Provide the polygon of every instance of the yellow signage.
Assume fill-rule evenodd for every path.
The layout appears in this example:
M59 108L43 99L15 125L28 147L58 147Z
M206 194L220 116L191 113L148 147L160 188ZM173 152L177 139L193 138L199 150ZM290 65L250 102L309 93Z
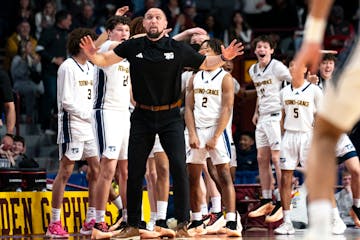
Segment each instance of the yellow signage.
M52 192L0 192L0 235L12 235L35 234L44 234L46 231L51 218L51 202ZM85 219L88 203L88 191L66 191L64 197L61 214L61 220L64 228L70 233L79 232L82 224ZM106 209L105 220L108 224L113 225L119 211L114 204L108 203ZM145 220L147 219L149 214L149 206L145 203L143 209L146 214ZM147 195L145 192L143 202L148 203Z

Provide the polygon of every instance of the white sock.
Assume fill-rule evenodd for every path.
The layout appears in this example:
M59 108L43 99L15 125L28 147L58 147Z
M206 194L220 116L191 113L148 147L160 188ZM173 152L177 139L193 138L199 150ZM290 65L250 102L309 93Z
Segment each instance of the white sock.
M283 218L284 222L289 223L291 223L290 210L283 210Z
M268 189L266 190L262 190L262 195L263 199L272 199L272 190Z
M122 211L123 221L126 222L127 222L128 217L127 210L125 207Z
M360 199L356 199L354 198L353 200L353 204L355 207L360 208Z
M114 205L115 203L115 205L118 209L119 210L123 208L122 200L121 199L120 195L116 197L112 202Z
M219 196L215 197L211 197L212 208L212 212L217 213L222 211L221 202L221 197Z
M166 218L168 202L166 201L157 201L157 220L165 220Z
M60 221L60 215L61 209L53 208L51 210L51 222L55 222Z
M309 203L308 212L309 210L309 218L310 228L316 231L326 234L330 234L331 232L332 208L331 201L327 199L321 199Z
M154 224L157 218L157 212L151 212L150 215L150 222L154 222Z
M105 219L105 210L96 210L96 223L105 222L104 217Z
M202 204L201 205L201 211L202 215L208 215L208 207L206 203Z
M227 212L226 215L226 222L231 221L236 221L236 213L234 212Z
M90 222L91 220L96 218L96 211L95 207L88 207L86 217L86 222Z
M202 213L200 212L192 212L191 216L192 220L194 220L198 221L202 220Z
M332 209L332 219L339 218L340 218L340 215L337 207L336 207Z

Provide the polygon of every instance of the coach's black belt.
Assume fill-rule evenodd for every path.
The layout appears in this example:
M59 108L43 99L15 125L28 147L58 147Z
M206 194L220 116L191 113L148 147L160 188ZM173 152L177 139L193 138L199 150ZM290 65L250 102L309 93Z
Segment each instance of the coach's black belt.
M140 108L141 109L152 111L163 111L172 109L178 107L180 107L182 102L181 100L177 100L179 101L170 104L158 106L151 106L138 103L136 103L136 107Z

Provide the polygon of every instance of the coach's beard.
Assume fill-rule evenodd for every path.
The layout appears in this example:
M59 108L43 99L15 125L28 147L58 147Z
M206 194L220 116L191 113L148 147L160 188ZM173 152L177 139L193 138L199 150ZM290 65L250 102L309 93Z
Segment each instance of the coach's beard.
M154 33L148 32L147 33L148 38L152 39L156 39L160 37L160 35L164 32L158 32Z

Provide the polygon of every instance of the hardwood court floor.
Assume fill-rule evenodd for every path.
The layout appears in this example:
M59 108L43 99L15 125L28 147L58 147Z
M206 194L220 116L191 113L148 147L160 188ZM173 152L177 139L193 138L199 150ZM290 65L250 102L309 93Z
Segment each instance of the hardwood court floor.
M210 235L201 237L193 238L181 238L181 240L216 240L229 239L233 240L237 239L242 240L302 240L304 235L305 230L297 230L295 235L274 235L273 232L263 228L254 228L243 232L243 237L239 238L227 238L223 235ZM326 239L322 238L318 240L360 240L360 229L348 228L344 235L340 235L334 236L330 239ZM33 235L31 236L0 236L0 239L13 240L37 240L44 239L44 235ZM73 234L67 239L72 240L90 240L90 237L83 236L78 234Z

